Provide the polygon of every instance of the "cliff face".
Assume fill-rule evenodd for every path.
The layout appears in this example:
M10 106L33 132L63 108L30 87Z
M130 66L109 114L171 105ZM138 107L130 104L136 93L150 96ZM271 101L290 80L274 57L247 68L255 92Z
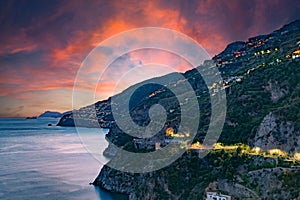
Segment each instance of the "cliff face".
M289 184L296 184L291 180L292 183L287 183L283 180L295 175L294 181L296 181L297 175L299 178L299 172L295 169L289 169L280 167L268 169L262 169L251 171L247 173L243 174L243 177L238 176L237 180L235 182L225 179L220 179L214 182L210 183L206 190L214 190L227 191L229 195L236 198L245 199L292 199L296 196L300 196L299 191L295 190L295 187L289 188Z
M136 182L135 182L133 174L129 175L128 175L119 171L113 170L107 166L103 166L99 175L95 180L93 184L101 187L109 191L112 191L129 195L131 200L135 199L135 192L134 190Z
M279 83L277 82L279 81L275 81L273 82L269 81L267 86L265 87L266 91L270 92L271 96L271 99L273 103L277 103L279 100L283 98L289 94L289 87L287 82Z
M190 187L180 187L172 188L172 186L177 184L178 181L180 181L182 185L190 184L190 181L193 177L187 165L179 166L180 162L177 162L171 166L176 166L176 172L168 170L159 170L154 172L139 174L126 173L118 171L107 166L103 167L99 175L94 182L94 184L103 188L107 190L121 193L128 194L130 200L158 199L181 199L185 196L188 197L190 192ZM201 196L203 195L203 191L202 191L200 195Z
M62 116L57 125L58 126L75 126L74 120L73 118L73 114L71 113L67 114L64 114L66 115Z
M257 194L260 199L295 199L300 197L300 191L296 189L300 185L297 183L297 178L299 181L299 169L295 169L278 167L276 168L266 169L262 169L249 172L245 178L246 185L252 188ZM290 179L290 181L287 180Z
M256 147L260 147L262 150L267 151L273 149L280 149L286 152L293 153L300 152L300 139L299 134L300 136L299 130L295 130L294 122L286 121L282 115L281 117L271 112L267 115L266 115L261 123L255 136L253 145Z

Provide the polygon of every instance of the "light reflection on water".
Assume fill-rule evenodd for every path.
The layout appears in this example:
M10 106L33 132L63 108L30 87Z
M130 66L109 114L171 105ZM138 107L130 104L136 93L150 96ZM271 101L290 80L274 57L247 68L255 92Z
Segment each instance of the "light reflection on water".
M53 119L35 119L31 120L19 119L0 119L0 200L13 199L26 199L96 199L106 200L115 199L119 199L124 196L112 194L100 189L89 185L96 177L101 167L101 163L91 156L82 145L74 127L65 127L47 126L49 123L56 124L57 120ZM99 130L95 131L92 129L85 129L86 133L92 137L96 136L99 141L99 152L103 151L108 143L104 140L105 129L99 135ZM105 156L100 159L106 161Z

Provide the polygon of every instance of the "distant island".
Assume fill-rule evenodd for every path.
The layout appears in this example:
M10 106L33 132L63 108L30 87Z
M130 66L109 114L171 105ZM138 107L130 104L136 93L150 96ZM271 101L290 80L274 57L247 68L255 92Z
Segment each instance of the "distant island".
M38 116L38 118L59 118L63 116L64 114L59 112L51 111L45 111L44 113Z
M37 119L37 116L33 116L31 117L27 117L24 119Z
M54 111L45 111L45 112L41 114L38 116L29 116L24 119L30 119L45 118L60 118L64 116L65 115L71 114L72 112L73 111L69 111L62 113Z

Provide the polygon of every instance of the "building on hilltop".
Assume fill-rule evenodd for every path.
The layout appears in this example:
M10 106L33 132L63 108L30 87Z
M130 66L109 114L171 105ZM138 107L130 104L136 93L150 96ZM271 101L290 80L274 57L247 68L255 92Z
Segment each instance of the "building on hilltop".
M221 193L213 192L206 192L206 196L205 200L231 200L231 196L222 194Z

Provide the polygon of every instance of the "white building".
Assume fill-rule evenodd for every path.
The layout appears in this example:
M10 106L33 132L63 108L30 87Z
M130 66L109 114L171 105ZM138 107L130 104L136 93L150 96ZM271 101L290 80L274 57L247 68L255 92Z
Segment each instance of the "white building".
M220 194L222 193L212 192L206 192L206 200L231 200L231 196Z

